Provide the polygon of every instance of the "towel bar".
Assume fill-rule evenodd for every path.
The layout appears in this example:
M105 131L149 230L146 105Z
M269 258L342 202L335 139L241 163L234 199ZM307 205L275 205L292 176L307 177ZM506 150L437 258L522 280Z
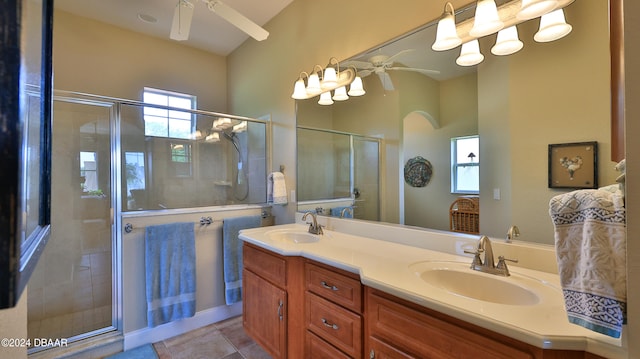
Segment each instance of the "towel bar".
M214 223L214 221L212 217L208 216L209 217L201 217L197 223L198 223L202 226L207 226L213 223ZM134 228L132 224L127 222L124 226L124 230L127 234L132 232Z

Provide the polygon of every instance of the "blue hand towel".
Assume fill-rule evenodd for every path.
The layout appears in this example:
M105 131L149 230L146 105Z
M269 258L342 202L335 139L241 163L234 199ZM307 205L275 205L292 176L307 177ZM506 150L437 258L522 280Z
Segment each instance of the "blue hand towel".
M223 259L225 290L225 298L227 306L242 300L242 242L238 237L240 230L244 229L260 227L262 218L259 216L250 216L230 218L224 219L223 226Z
M193 316L195 312L196 272L194 222L147 226L145 236L145 257L147 314L148 326L153 327L179 319Z

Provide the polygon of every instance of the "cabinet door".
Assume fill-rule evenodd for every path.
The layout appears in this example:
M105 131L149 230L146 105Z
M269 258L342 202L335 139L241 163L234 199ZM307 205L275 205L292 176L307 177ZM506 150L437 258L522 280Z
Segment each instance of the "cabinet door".
M286 292L263 279L252 272L245 269L243 273L243 324L247 333L268 352L275 358L286 358L286 311L287 307L286 298Z

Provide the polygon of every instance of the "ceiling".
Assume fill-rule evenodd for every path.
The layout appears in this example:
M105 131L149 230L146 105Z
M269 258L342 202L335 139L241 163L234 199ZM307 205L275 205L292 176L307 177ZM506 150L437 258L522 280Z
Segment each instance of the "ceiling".
M172 41L169 37L175 7L179 0L55 0L55 7L64 11L110 24L137 32ZM180 43L220 55L226 56L248 39L256 41L208 9L207 4L198 0L189 0L195 7L189 39ZM231 7L262 27L294 0L224 0L225 4ZM144 21L139 18L150 17L157 19L156 23Z

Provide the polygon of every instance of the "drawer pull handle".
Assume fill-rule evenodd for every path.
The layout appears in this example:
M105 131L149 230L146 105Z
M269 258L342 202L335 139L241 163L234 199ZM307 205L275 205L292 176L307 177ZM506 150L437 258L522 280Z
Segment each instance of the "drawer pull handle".
M282 307L283 309L283 301L281 300L280 299L278 309L277 311L280 322L281 321L283 320Z
M329 322L324 318L322 318L322 322L326 327L333 328L331 329L337 330L339 329L338 325Z
M320 282L321 286L327 289L329 289L334 291L338 291L339 290L338 287L337 287L333 285L329 285L324 281Z

